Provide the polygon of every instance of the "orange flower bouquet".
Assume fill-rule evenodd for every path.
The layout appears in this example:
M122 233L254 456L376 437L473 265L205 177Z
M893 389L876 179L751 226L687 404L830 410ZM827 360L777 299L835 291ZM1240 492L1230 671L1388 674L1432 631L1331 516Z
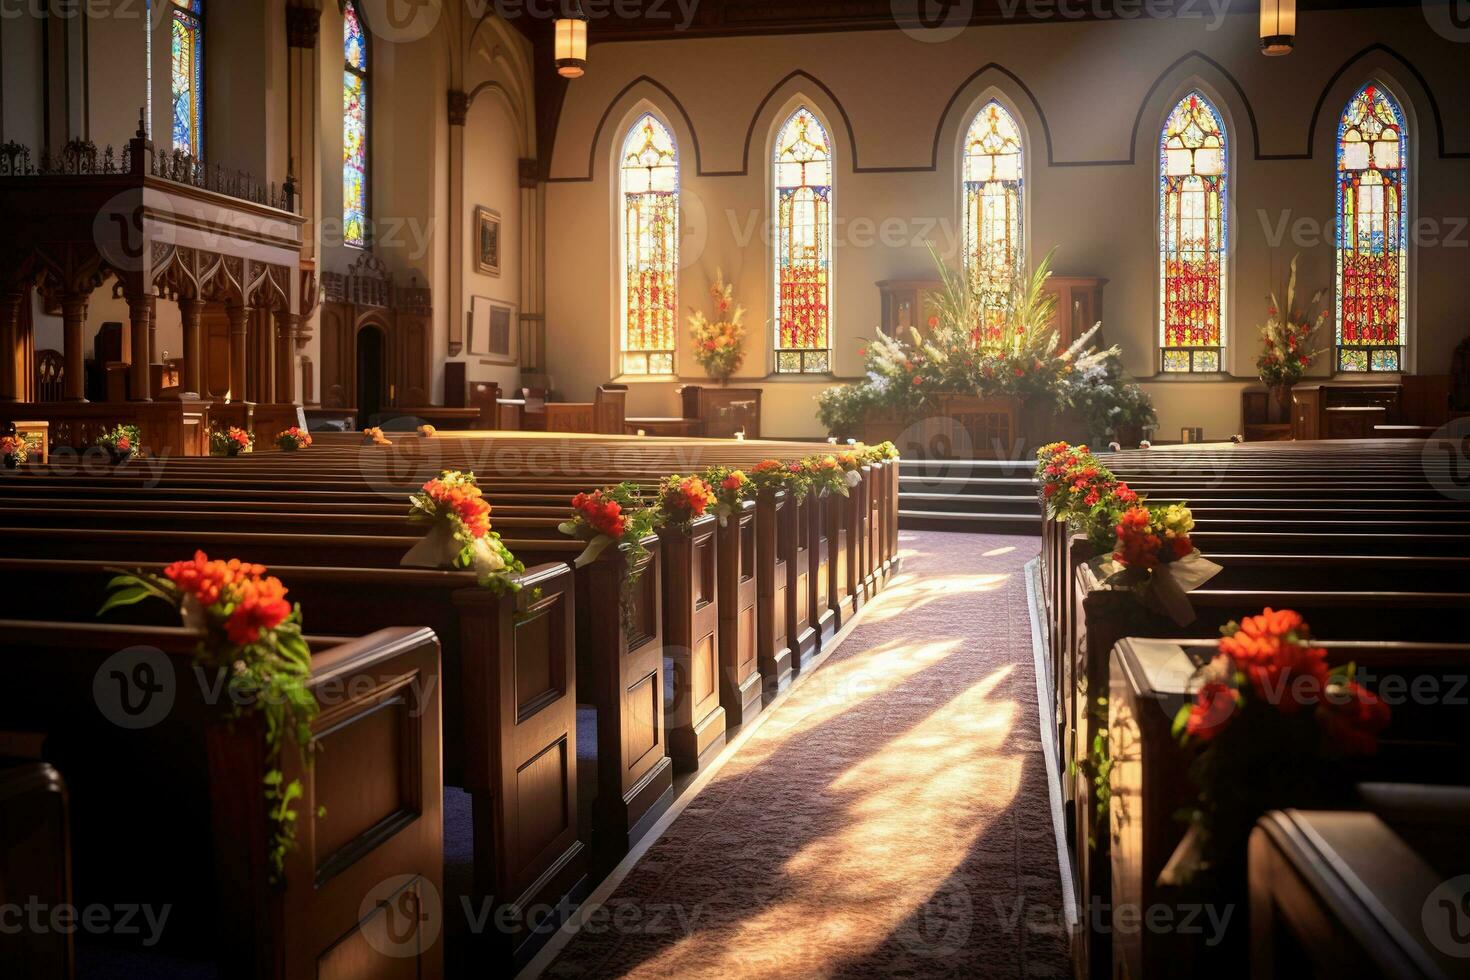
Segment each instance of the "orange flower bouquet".
M1310 628L1297 611L1269 609L1223 628L1215 656L1196 671L1194 697L1174 717L1174 734L1185 745L1202 749L1190 771L1200 793L1189 813L1190 827L1163 876L1176 885L1194 880L1201 872L1229 874L1245 864L1246 840L1257 819L1269 810L1289 807L1336 809L1352 798L1353 759L1376 753L1378 736L1392 719L1390 709L1380 698L1357 682L1353 664L1332 669L1324 649L1314 645Z
M200 634L195 653L197 666L225 682L228 693L216 702L229 718L262 713L267 744L265 794L272 823L269 858L272 876L278 881L283 871L285 855L295 846L295 803L303 794L299 780L286 784L278 763L287 735L293 736L305 762L318 705L308 686L312 657L302 634L300 607L286 601L287 588L261 565L210 559L201 551L192 560L173 562L159 575L141 572L122 572L108 583L109 596L97 615L151 598L161 599L177 609L185 626Z
M392 445L392 441L388 439L381 428L377 427L370 427L363 430L364 437L373 445L383 446Z
M579 568L597 559L609 545L623 546L630 568L635 568L649 554L642 542L660 522L660 514L655 508L644 506L637 484L625 482L588 493L579 493L572 500L572 517L558 526L562 534L587 542L587 546L574 562Z
M277 435L275 441L278 448L285 452L293 452L312 446L312 438L308 432L296 426L292 426Z
M1191 512L1182 503L1162 506L1139 503L1122 511L1116 527L1115 549L1110 560L1101 561L1099 568L1103 583L1112 587L1132 589L1146 607L1169 616L1180 626L1188 625L1196 618L1186 594L1202 586L1221 571L1220 566L1203 558L1190 537L1194 522Z
M662 517L662 523L682 529L687 529L692 521L703 516L717 504L717 498L709 483L698 476L681 476L673 475L662 479L659 488L659 507Z
M850 496L850 485L847 478L847 474L835 455L815 455L802 461L803 470L819 493L824 490L845 497Z
M254 433L231 425L227 430L216 429L211 432L210 441L211 455L234 457L239 455L252 453L255 439Z
M410 496L410 520L431 523L429 534L408 552L400 562L406 566L462 569L475 571L480 585L500 594L520 591L519 576L525 569L491 528L491 506L484 498L473 473L443 470L439 476L426 482L420 491Z
M716 316L714 320L708 319L702 311L694 310L689 319L696 360L710 377L724 382L742 365L744 355L741 347L746 332L743 324L744 308L733 302L733 286L726 283L721 271L710 288L710 294L715 304Z
M738 510L742 502L753 497L756 486L743 470L724 467L712 467L705 472L704 479L713 492L715 499L713 507L722 527L727 523L728 518Z

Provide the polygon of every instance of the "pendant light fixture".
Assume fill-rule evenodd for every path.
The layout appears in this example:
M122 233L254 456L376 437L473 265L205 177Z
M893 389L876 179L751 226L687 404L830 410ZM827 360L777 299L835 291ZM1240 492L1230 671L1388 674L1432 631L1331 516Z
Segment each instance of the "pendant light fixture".
M1288 54L1293 50L1296 31L1296 0L1262 0L1259 27L1261 53L1270 56L1280 56Z
M556 68L559 75L568 79L580 78L585 72L587 64L587 19L582 10L580 0L571 0L563 8L564 14L555 21L555 38L554 47Z

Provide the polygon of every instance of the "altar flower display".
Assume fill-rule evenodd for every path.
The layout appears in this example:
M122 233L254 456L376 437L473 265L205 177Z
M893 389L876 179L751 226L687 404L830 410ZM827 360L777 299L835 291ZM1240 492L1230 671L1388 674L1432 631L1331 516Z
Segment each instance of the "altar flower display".
M254 433L231 425L226 429L215 429L210 433L210 455L234 457L239 455L252 453L255 439Z
M1175 715L1173 732L1183 745L1200 750L1190 772L1200 794L1188 814L1190 828L1162 876L1169 883L1185 883L1202 874L1234 874L1244 865L1246 840L1257 819L1268 810L1287 807L1337 809L1350 799L1356 778L1351 760L1376 752L1378 736L1392 719L1389 706L1355 680L1353 664L1330 669L1325 649L1314 645L1310 628L1298 612L1265 608L1262 613L1224 627L1214 656L1196 671L1194 698Z
M641 542L661 523L662 516L657 508L646 506L641 498L639 488L635 483L626 482L587 493L578 493L572 500L572 517L558 526L560 533L587 542L587 546L574 562L578 568L596 560L609 545L623 545L630 569L635 568L649 554Z
M1297 259L1294 255L1290 265L1290 274L1285 294L1285 305L1279 304L1274 293L1269 296L1268 320L1260 329L1262 349L1256 360L1258 374L1262 381L1272 388L1289 387L1299 381L1314 359L1326 352L1328 348L1315 346L1316 334L1327 318L1328 312L1321 304L1327 290L1317 290L1305 310L1296 308Z
M286 854L295 847L297 815L293 805L304 793L299 780L286 783L278 762L287 737L293 737L307 764L312 722L319 708L308 686L312 657L302 634L300 606L287 601L288 589L263 566L234 560L213 560L198 550L192 560L174 561L159 575L142 572L121 572L108 583L109 594L98 615L151 598L161 599L178 610L183 625L199 634L194 657L199 669L224 676L230 692L215 702L228 719L259 713L264 716L267 773L264 790L271 822L268 857L273 880L281 879Z
M724 280L721 271L709 289L716 311L714 320L708 319L702 311L694 310L689 318L695 358L709 377L725 382L742 365L744 356L742 345L745 333L743 322L745 310L732 300L733 286Z
M692 521L702 516L717 504L717 497L710 484L698 475L683 476L673 475L663 479L659 485L658 498L663 523L686 530Z
M17 435L7 435L0 438L0 461L6 469L12 469L24 464L29 459L29 448L24 438Z
M1110 559L1103 559L1098 566L1103 585L1132 590L1147 609L1167 615L1181 626L1194 622L1195 616L1186 594L1202 586L1221 571L1220 566L1203 558L1189 536L1195 524L1191 513L1182 503L1163 506L1140 503L1122 511L1115 528L1115 547Z
M480 584L499 595L520 590L519 575L525 572L524 566L503 543L498 533L492 530L490 519L491 506L484 498L473 472L443 471L437 477L426 482L420 490L410 496L409 520L430 523L429 533L405 555L401 562L405 566L438 568L443 567L474 571Z
M312 438L308 432L296 426L292 426L277 434L275 442L280 451L293 452L312 446Z

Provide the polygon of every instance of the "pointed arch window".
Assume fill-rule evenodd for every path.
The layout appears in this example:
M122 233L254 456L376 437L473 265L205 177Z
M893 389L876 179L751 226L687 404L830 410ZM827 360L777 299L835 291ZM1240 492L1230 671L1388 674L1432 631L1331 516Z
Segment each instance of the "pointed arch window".
M964 218L966 241L965 262L970 281L980 300L983 340L996 343L1000 342L1011 295L1023 266L1024 221L1023 200L1023 146L1020 131L1013 116L994 99L982 107L972 121L965 138L963 161Z
M777 373L825 373L831 369L832 157L829 135L812 111L804 106L796 109L781 127L776 138L774 156L774 213L777 221L775 249L775 365Z
M1160 138L1160 309L1162 370L1167 373L1220 372L1224 335L1228 230L1228 172L1227 133L1221 114L1200 91L1192 91L1179 101L1168 116Z
M1408 141L1404 113L1392 96L1378 85L1369 82L1351 98L1341 118L1337 137L1336 368L1344 372L1401 371L1406 319L1407 261Z
M675 373L674 355L677 335L677 284L679 228L679 177L677 147L669 129L648 112L634 123L623 142L620 171L622 265L623 269L621 347L622 373L630 375L671 375Z
M343 236L345 244L361 248L367 248L369 215L369 109L370 87L369 43L357 0L347 0L344 10L343 187Z
M168 0L170 21L170 67L172 118L171 123L173 148L195 157L201 157L203 148L203 0Z

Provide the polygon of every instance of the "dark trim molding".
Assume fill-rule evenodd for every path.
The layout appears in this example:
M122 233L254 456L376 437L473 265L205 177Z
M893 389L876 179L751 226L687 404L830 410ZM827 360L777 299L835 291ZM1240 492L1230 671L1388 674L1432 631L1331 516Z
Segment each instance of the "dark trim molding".
M780 79L757 104L746 129L740 170L706 171L703 167L699 140L690 115L675 94L665 85L645 73L630 81L611 100L597 123L589 150L586 176L548 177L550 183L590 182L594 179L597 148L607 120L624 96L641 83L647 83L663 94L682 117L693 143L697 177L741 177L749 175L750 155L756 127L770 102L794 79L803 79L831 101L847 132L851 157L851 172L858 174L899 173L926 173L938 170L942 136L950 114L965 92L988 71L1000 72L1029 101L1041 125L1047 166L1059 168L1130 166L1136 165L1139 134L1146 114L1158 91L1181 67L1195 58L1215 71L1228 84L1243 107L1250 130L1253 158L1258 161L1311 160L1314 156L1315 132L1326 101L1334 87L1356 62L1378 50L1400 63L1424 92L1435 128L1438 158L1448 160L1470 159L1470 151L1448 151L1439 103L1423 74L1401 54L1386 45L1377 42L1352 55L1327 80L1313 108L1307 132L1305 152L1290 153L1262 153L1256 115L1242 84L1225 66L1199 50L1190 50L1167 66L1146 89L1136 111L1126 158L1087 160L1056 160L1048 117L1035 94L1019 75L997 62L987 62L963 80L940 110L928 164L906 166L862 167L854 126L842 101L831 88L807 70L795 69Z

